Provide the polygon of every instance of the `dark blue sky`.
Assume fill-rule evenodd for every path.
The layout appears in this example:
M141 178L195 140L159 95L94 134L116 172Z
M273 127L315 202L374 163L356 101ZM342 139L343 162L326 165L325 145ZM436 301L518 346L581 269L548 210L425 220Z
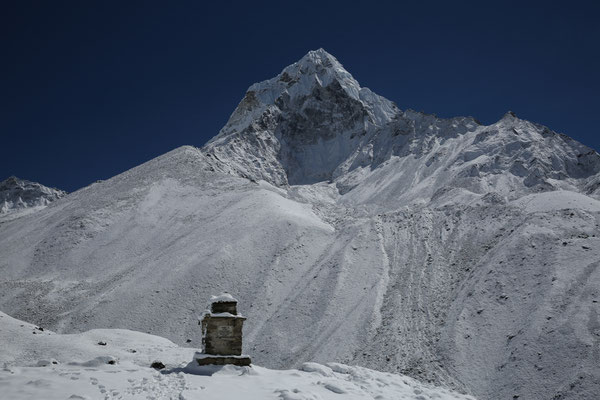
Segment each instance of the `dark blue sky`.
M600 7L591 2L498 3L476 2L366 2L356 5L347 0L342 2L281 1L275 2L114 2L110 1L42 2L15 1L3 4L0 13L0 92L0 179L13 175L72 191L100 179L106 179L185 143L200 146L217 133L252 83L272 77L310 50L322 47L334 55L361 84L396 102L401 109L410 108L444 116L471 115L486 123L494 123L510 108L520 117L544 124L600 150L600 53Z

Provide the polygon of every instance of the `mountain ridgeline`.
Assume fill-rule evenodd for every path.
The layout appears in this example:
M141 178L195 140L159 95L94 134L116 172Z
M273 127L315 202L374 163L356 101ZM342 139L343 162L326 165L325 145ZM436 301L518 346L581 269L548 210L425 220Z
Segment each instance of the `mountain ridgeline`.
M390 163L398 181L410 180L402 189L411 194L406 199L427 198L433 189L443 187L459 187L478 193L488 192L491 187L499 193L513 198L528 192L575 188L586 193L593 193L599 188L594 178L600 171L600 157L596 152L564 135L557 134L543 126L519 119L510 111L496 124L483 126L473 118L463 117L444 119L410 110L401 111L390 101L359 85L334 57L321 49L309 53L298 62L286 68L277 77L251 86L224 128L203 150L209 156L223 161L222 169L255 180L262 179L276 185L305 185L324 181L334 182L342 195L379 173L375 169L387 167ZM412 168L396 168L399 160ZM370 200L382 193L371 193ZM400 198L394 205L402 204L404 199ZM383 193L386 198L392 193Z
M219 291L232 292L245 307L244 350L259 365L275 368L298 366L307 361L355 364L385 371L401 373L468 392L480 399L583 399L600 397L600 228L600 156L595 151L562 134L507 113L500 121L486 126L467 116L448 119L396 107L392 102L359 85L333 56L321 49L309 53L274 78L251 86L221 132L202 148L183 146L112 178L81 189L55 201L40 211L0 224L0 311L63 333L96 328L128 328L163 336L181 344L200 345L201 337L196 320L206 298Z

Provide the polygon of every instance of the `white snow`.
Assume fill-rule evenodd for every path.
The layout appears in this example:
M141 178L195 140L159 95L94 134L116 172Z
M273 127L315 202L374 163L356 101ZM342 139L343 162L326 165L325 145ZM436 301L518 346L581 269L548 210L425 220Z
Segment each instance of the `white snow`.
M228 302L237 302L237 298L236 300L231 294L225 292L218 295L212 295L210 299L211 303Z
M324 365L305 363L300 370L273 370L254 365L250 367L218 366L199 367L190 361L195 350L179 347L162 338L127 330L96 330L74 335L59 335L0 313L0 342L4 345L0 356L0 379L1 397L13 400L40 398L49 400L60 399L103 399L107 398L130 399L204 399L208 400L227 399L299 399L303 400L328 399L410 399L467 400L474 398L422 383L408 377L337 364ZM167 367L159 371L149 367L154 360L162 361ZM99 337L106 345L98 345Z
M226 318L237 317L241 317L241 315L239 314L235 315L228 312L214 313L211 312L210 315L212 317L218 317L216 318L222 317Z

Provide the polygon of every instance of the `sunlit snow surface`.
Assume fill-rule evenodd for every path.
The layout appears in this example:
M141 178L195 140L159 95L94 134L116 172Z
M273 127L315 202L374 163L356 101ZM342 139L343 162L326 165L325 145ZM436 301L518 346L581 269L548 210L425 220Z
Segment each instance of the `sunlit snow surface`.
M93 330L80 334L60 335L17 320L0 312L0 341L4 345L0 356L0 397L4 399L62 399L205 399L209 400L252 399L314 400L323 399L404 399L427 400L474 399L447 390L420 383L408 377L334 363L326 365L305 362L299 370L275 370L258 367L196 367L191 360L195 349L179 347L164 338L127 330ZM150 364L158 359L167 366L161 371L150 368Z

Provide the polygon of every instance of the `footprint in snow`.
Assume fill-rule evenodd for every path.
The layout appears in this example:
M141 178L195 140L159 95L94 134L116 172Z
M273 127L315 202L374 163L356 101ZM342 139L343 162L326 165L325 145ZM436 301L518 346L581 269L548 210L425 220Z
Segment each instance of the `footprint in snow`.
M347 393L345 389L335 383L331 382L326 382L325 384L324 382L324 387L329 390L337 394L343 394Z
M308 393L304 393L297 389L293 389L292 391L284 389L274 390L275 393L279 393L279 400L315 400L320 399L312 394Z

